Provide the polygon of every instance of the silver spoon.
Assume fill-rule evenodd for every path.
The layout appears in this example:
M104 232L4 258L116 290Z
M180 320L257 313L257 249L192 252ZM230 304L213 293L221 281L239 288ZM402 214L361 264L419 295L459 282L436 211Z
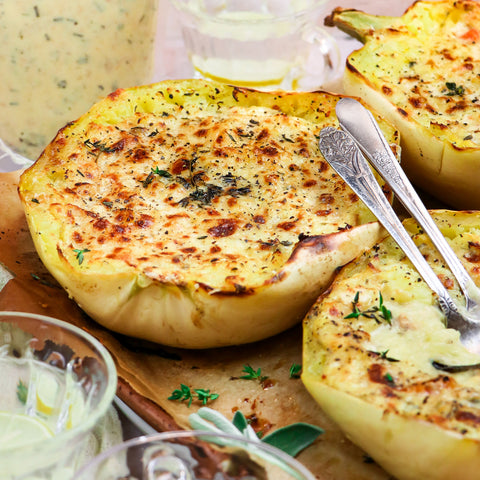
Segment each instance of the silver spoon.
M465 348L474 353L480 354L480 317L471 315L466 309L457 307L449 293L425 259L404 227L386 198L361 151L349 134L331 127L327 127L321 130L319 144L320 150L327 161L367 206L387 230L415 267L427 284L437 296L439 305L447 319L447 326L460 331L460 339Z
M434 222L391 150L372 114L359 102L352 98L343 98L337 103L336 112L341 128L352 136L355 141L377 171L391 187L397 197L431 239L437 249L444 259L457 281L459 286L465 297L467 311L480 321L480 290L475 284L462 264Z

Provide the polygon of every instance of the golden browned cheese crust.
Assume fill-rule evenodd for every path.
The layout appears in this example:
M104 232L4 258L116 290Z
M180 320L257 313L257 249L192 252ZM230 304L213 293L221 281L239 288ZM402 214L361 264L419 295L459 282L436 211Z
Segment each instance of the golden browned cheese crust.
M71 260L82 249L85 265L108 259L118 260L140 269L149 277L158 281L182 284L192 279L216 289L241 291L246 286L257 285L272 277L290 256L301 235L307 236L338 231L360 223L360 216L367 213L354 205L360 201L318 155L316 139L320 127L282 113L258 108L234 108L223 114L212 115L200 110L185 115L177 105L174 111L160 117L146 113L138 113L110 127L91 122L80 136L60 135L52 145L52 162L45 165L44 173L56 179L31 196L30 201L50 204L53 215L64 220L64 234L57 251ZM60 150L69 154L59 157Z
M374 217L337 176L319 153L317 142L320 130L325 125L335 125L334 106L339 97L323 92L308 94L268 94L197 81L179 81L115 92L77 121L61 130L36 163L21 176L20 191L33 237L44 263L90 315L118 331L183 346L199 343L217 345L216 341L207 341L211 330L226 343L244 342L246 338L260 337L297 322L339 266L376 240L380 230L374 224L356 231L357 226L374 221ZM235 330L246 326L232 321L232 330L215 328L217 315L222 322L233 315L257 325L255 333L247 329L235 340ZM158 324L165 333L154 336L155 328L148 329L148 324ZM395 142L396 131L384 124L388 136ZM181 332L193 329L196 341ZM226 297L236 297L236 304L227 304ZM287 295L288 305L282 307L280 299ZM175 333L168 332L175 321Z

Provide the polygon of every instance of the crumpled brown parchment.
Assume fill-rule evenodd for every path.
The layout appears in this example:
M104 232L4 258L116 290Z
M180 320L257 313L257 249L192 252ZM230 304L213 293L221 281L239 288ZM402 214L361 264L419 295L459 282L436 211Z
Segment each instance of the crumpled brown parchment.
M329 420L310 396L299 379L290 379L289 372L292 363L301 364L302 331L300 325L278 336L254 344L217 349L194 351L174 349L113 334L94 322L83 313L51 276L40 261L33 246L17 191L19 172L0 174L0 195L2 211L0 217L0 263L9 270L13 277L0 292L0 309L37 313L54 317L76 325L92 334L108 348L115 360L119 377L118 396L157 430L189 429L188 416L202 406L194 401L189 409L187 403L169 400L170 393L182 383L192 388L203 388L219 394L218 399L207 405L231 419L236 410L240 410L264 433L295 422L308 422L322 427L325 431L314 444L300 454L297 458L321 480L384 480L391 477L369 460L362 451L349 442L334 424ZM261 370L261 374L269 377L265 382L239 379L246 364Z

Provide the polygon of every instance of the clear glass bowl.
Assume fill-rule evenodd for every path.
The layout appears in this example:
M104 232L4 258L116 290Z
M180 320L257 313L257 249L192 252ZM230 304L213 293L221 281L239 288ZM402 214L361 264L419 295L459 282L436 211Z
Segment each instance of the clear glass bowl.
M48 317L34 314L4 311L0 313L0 480L27 479L68 479L82 458L84 445L87 435L108 410L116 393L117 377L114 363L110 355L100 342L84 331L68 323Z
M259 441L249 440L240 436L202 431L173 431L135 438L113 447L98 456L76 473L73 480L175 480L179 479L188 480L269 480L315 480L314 476L300 463L280 450Z

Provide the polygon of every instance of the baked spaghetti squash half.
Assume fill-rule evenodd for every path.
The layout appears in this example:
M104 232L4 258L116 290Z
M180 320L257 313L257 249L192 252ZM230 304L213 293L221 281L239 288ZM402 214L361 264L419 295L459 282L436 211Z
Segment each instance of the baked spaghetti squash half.
M34 165L22 174L19 189L34 242L44 264L75 301L95 320L114 331L177 347L206 348L257 341L286 329L302 319L318 295L330 282L336 269L373 245L382 231L366 208L335 174L319 153L317 142L320 129L326 125L336 125L335 104L340 97L327 93L264 93L202 81L185 80L115 91L80 118L62 129ZM399 139L394 128L382 120L383 129L395 149Z
M468 352L460 343L458 331L445 327L445 319L432 292L393 240L389 237L344 268L306 317L304 325L303 382L325 412L336 422L349 438L398 480L472 480L480 478L480 356ZM480 285L480 214L471 212L434 211L434 219L476 283ZM405 224L422 253L453 297L461 304L462 297L454 278L420 227L410 219Z
M396 125L401 134L402 165L414 184L450 206L463 209L480 209L480 75L480 3L473 0L416 1L401 17L375 16L357 10L336 8L326 20L326 24L336 26L363 42L364 46L349 55L343 78L345 93L363 98L368 105Z

